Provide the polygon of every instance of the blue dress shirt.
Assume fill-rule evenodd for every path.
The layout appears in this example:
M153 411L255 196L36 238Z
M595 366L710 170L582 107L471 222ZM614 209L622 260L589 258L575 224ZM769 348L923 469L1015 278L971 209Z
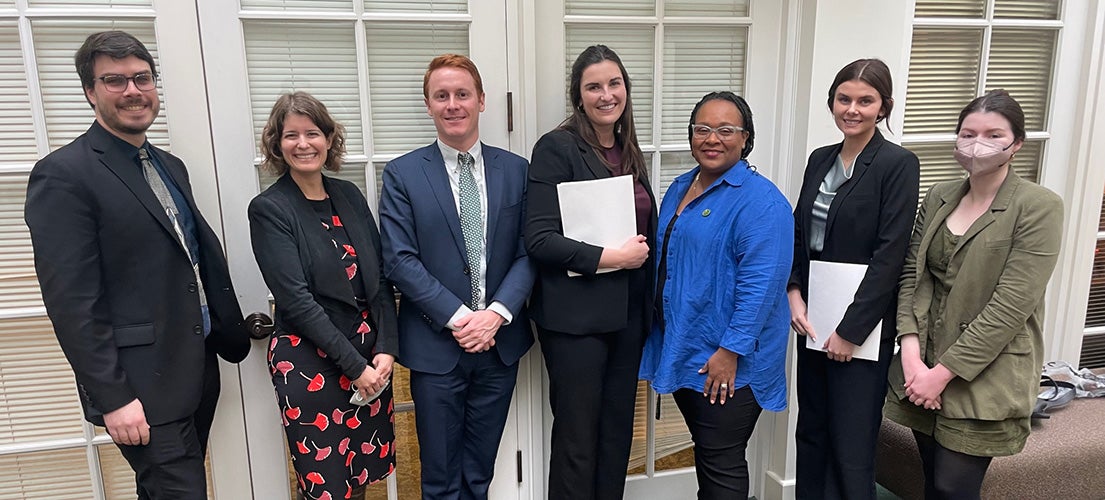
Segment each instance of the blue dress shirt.
M661 305L664 322L655 322L644 349L640 373L660 393L670 393L682 388L702 391L707 375L698 373L719 346L738 354L737 369L733 390L750 385L758 405L773 412L786 408L786 388L785 371L790 315L786 292L793 251L793 218L788 201L769 180L765 179L742 159L686 206L672 228L666 250L666 276ZM666 229L698 171L697 167L675 179L664 198L659 213L659 229L654 248L663 252Z

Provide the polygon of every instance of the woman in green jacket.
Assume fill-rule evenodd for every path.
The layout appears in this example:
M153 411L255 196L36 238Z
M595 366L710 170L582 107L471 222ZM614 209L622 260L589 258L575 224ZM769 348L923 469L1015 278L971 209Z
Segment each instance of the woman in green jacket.
M937 184L930 189L920 208L902 276L897 317L899 352L891 366L889 391L885 411L889 418L913 429L924 467L926 498L979 498L983 479L992 457L1018 454L1029 435L1031 409L1036 398L1043 352L1042 329L1044 289L1055 265L1061 241L1063 203L1054 192L1018 177L1009 165L1025 139L1024 114L1019 104L1002 89L974 99L959 115L954 155L969 176L963 180Z

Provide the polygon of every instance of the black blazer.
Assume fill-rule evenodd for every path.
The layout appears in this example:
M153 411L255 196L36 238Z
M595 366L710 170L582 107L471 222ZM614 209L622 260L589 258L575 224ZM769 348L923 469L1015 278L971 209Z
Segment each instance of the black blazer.
M155 146L152 150L183 193L194 216L200 249L198 259L212 323L211 335L204 341L200 304L192 265L163 209L144 178L134 148L95 123L83 135L37 162L30 176L24 217L31 232L36 269L45 305L61 347L72 366L86 419L103 426L103 414L118 409L138 397L149 425L159 425L195 414L203 392L205 358L211 349L230 362L239 362L249 353L250 345L221 245L194 203L184 162Z
M852 177L839 188L827 215L824 245L818 260L862 264L870 266L852 302L837 328L837 334L856 345L862 344L875 326L882 320L882 339L894 339L897 287L909 242L918 201L919 179L919 161L913 153L884 139L878 129L854 162ZM808 300L808 280L810 256L808 237L812 216L812 207L820 186L843 147L841 143L818 148L811 153L806 168L799 198L795 210L795 246L792 273L788 286L799 286L804 300Z
M579 334L614 331L627 327L629 291L627 270L595 274L602 251L600 247L564 237L556 188L558 183L611 177L611 173L591 146L574 133L558 128L546 134L535 145L530 161L527 213L525 240L527 253L537 263L539 273L531 298L530 306L533 319L540 326L554 331ZM653 313L655 266L652 253L642 266L648 277L648 289L642 292L646 299L644 325L650 325ZM656 201L646 174L639 178L649 195L651 203L647 242L651 246L656 239L657 215ZM568 277L567 270L579 272L582 276Z
M263 277L275 300L275 334L291 332L311 340L351 379L359 378L369 361L349 340L356 334L355 325L361 320L360 309L356 303L352 285L327 232L320 224L316 213L290 175L286 174L252 200L248 208L252 247ZM380 236L364 196L355 185L347 181L323 176L324 187L342 221L354 248L358 250L358 267L377 332L376 351L398 356L397 327L394 290L382 274Z

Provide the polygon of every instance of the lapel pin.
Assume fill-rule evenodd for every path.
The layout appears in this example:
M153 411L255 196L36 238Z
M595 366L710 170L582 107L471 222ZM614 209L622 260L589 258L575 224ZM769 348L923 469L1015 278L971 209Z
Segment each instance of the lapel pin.
M703 210L702 215L703 217L707 217L710 215L711 211L709 208Z

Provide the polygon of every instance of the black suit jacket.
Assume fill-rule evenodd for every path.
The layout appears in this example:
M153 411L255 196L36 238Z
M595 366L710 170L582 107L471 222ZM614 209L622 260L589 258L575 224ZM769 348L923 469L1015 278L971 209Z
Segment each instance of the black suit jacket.
M355 325L361 320L360 309L354 298L353 287L334 247L330 235L320 224L317 214L290 175L285 174L278 181L252 200L248 209L253 250L263 276L275 300L276 333L291 332L311 340L351 379L359 378L369 360L348 340L356 334ZM358 268L377 332L375 350L398 357L397 325L393 287L383 276L381 262L381 239L366 200L358 188L350 182L323 176L324 186L357 253Z
M884 139L878 129L854 162L852 177L839 188L828 212L823 250L818 260L869 265L868 270L836 331L841 337L857 345L862 344L881 319L883 323L881 335L884 340L894 338L897 287L909 242L917 206L919 185L919 161L913 153ZM817 148L809 157L799 198L795 210L795 247L790 285L799 285L804 300L808 300L808 282L810 255L808 237L812 216L813 204L821 184L842 149L842 143ZM817 332L826 336L832 332Z
M192 416L201 400L206 351L213 350L230 362L239 362L248 354L250 346L221 245L194 203L185 166L179 159L155 147L153 152L182 191L195 217L200 250L198 258L213 327L205 343L199 299L192 265L163 209L144 178L136 156L126 143L95 123L83 135L37 162L30 176L24 217L31 232L36 269L47 311L60 344L74 371L86 419L102 426L102 415L139 398L150 426Z
M531 315L540 327L559 332L580 334L615 331L626 327L629 307L628 270L595 274L603 248L564 237L557 191L558 183L606 178L612 175L592 147L574 133L558 129L545 134L535 146L531 157L525 239L527 252L538 265L539 274L531 299ZM652 320L655 270L653 251L642 267L648 275L644 324L647 330ZM657 222L656 203L646 174L639 178L649 195L651 204L647 241L651 246L655 240ZM583 276L568 277L568 269Z

